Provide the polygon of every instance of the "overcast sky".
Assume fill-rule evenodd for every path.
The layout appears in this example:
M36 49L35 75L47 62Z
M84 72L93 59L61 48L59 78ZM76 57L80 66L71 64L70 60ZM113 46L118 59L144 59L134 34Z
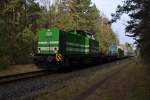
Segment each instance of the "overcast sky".
M97 7L101 12L102 13L108 18L111 19L111 13L114 13L116 11L117 5L122 4L123 4L122 1L123 0L92 0L92 2L96 4ZM112 26L114 32L117 33L118 38L119 36L120 43L124 43L126 42L133 43L133 39L125 36L125 29L126 21L130 19L129 18L127 15L123 15L125 16L122 16L121 20L116 23L115 22Z

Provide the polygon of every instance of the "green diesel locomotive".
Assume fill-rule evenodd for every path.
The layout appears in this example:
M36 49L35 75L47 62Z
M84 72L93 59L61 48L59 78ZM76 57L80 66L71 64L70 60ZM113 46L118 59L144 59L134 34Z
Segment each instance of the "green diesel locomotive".
M100 55L100 46L98 41L96 40L95 40L94 36L90 33L79 30L66 32L61 30L57 28L53 28L51 29L43 29L39 30L38 35L38 44L37 51L33 58L34 62L39 63L56 63L54 62L58 63L62 63L76 61L81 61L87 59L94 59L99 57Z

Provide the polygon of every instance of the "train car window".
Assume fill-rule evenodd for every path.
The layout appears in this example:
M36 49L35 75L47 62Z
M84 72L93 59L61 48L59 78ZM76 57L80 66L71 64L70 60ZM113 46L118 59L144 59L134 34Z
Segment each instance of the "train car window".
M91 35L91 39L95 40L95 39L94 35Z
M87 34L87 36L90 40L91 39L91 35Z
M77 34L81 35L82 36L86 36L86 32L85 32L81 30L77 30Z
M87 37L90 39L96 40L94 36L95 35L90 34L92 33L87 33Z

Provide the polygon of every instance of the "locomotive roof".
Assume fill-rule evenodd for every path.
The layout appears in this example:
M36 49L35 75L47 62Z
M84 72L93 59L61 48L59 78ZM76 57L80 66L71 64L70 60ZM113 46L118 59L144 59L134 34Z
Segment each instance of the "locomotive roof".
M68 32L75 32L75 31L80 34L85 33L89 35L94 35L90 32L89 32L82 30L72 30Z

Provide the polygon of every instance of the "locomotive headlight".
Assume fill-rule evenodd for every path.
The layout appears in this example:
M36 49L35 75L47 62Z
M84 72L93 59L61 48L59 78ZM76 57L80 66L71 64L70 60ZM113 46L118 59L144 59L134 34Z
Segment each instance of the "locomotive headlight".
M41 48L38 48L38 53L41 53Z
M58 48L56 46L54 49L55 54L56 53L58 53Z

